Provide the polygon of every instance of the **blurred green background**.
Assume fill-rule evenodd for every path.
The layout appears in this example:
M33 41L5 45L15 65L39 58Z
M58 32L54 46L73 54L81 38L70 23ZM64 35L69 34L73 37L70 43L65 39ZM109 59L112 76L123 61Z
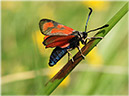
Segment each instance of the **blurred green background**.
M43 38L44 36L40 33L39 28L39 21L44 18L48 18L72 28L79 31L84 31L84 28L87 17L89 11L88 7L92 7L90 8L94 9L88 24L88 30L93 29L99 27L103 25L113 17L118 10L126 3L124 2L118 2L110 1L112 2L100 1L76 1L78 2L72 1L55 1L51 2L43 1L17 1L19 2L13 1L2 1L1 6L2 4L1 20L2 28L1 32L2 50L2 95L35 95L41 93L45 83L67 62L67 56L60 60L54 67L50 68L48 65L49 57L53 49L46 49L42 44ZM128 19L128 14L126 14L107 35L88 55L85 60L82 61L73 71L60 85L52 94L53 95L99 95L128 95ZM71 52L74 54L77 52L77 48ZM89 37L93 36L96 33L90 33Z

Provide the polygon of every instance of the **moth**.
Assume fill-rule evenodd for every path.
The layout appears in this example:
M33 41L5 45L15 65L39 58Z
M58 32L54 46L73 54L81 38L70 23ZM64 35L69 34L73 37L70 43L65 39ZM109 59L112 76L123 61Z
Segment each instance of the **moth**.
M47 47L45 48L52 48L56 47L55 48L51 54L49 62L49 66L53 66L54 65L67 53L68 53L68 59L70 59L70 55L72 56L72 54L68 51L74 50L72 49L78 48L78 49L80 52L82 57L85 58L85 57L82 53L80 46L79 48L80 42L85 45L87 44L87 40L90 39L102 39L102 37L87 37L88 35L88 33L104 28L110 26L107 24L101 27L88 31L87 30L87 25L92 12L92 10L93 9L89 8L90 12L89 12L85 27L85 31L84 32L80 32L75 30L71 28L61 24L49 19L44 19L40 20L39 24L40 30L43 35L45 35L44 40L42 43ZM73 58L72 58L72 62L74 62Z

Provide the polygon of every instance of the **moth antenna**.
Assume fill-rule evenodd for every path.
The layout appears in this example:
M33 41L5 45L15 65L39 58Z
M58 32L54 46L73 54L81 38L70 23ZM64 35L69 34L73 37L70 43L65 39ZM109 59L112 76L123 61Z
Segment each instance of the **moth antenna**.
M91 30L85 33L89 33L97 30L102 29L109 26L108 24L104 25L104 26Z
M87 26L90 16L92 12L92 8L89 7L90 11L86 22L85 29L85 33L87 29Z

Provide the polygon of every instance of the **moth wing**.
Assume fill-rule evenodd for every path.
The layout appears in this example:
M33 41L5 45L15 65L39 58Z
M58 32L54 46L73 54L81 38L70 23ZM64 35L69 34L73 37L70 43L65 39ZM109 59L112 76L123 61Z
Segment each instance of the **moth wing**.
M40 19L39 26L42 34L52 36L56 36L54 35L58 36L56 35L65 36L72 34L73 31L74 33L74 29L71 28L56 22L52 20L46 19L42 19L41 21Z
M74 35L70 35L68 36L46 36L48 37L44 40L43 44L47 47L45 48L53 47L51 48L56 47L58 47L56 46L63 48L67 47L68 45L69 47L69 40L73 38L74 37L76 37Z

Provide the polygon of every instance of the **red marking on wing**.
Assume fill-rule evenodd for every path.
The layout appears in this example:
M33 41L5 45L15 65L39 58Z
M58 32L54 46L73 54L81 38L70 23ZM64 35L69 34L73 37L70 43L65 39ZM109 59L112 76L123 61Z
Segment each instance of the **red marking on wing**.
M46 45L46 48L51 47L57 47L58 46L64 48L68 46L69 44L69 40L73 38L74 37L76 37L74 35L71 35L67 36L48 36L46 37L45 35L46 40L45 38L44 45Z
M65 26L63 27L71 32L75 30L69 27Z
M53 23L51 22L46 22L43 26L43 31L45 31L50 27L54 27Z
M67 34L73 34L71 33L75 30L71 28L60 24L58 24L57 28L53 28L51 32L52 33L59 33L57 32L61 33L69 35Z
M69 46L70 44L71 43L67 43L65 44L59 47L64 48L65 48Z
M49 37L51 36L46 36L45 35L44 40Z
M58 47L56 46L63 48L70 46L69 45L68 41L65 41L61 42L54 42L50 44L47 45L46 48L53 47Z
M64 25L58 24L57 28L61 28L65 26Z

